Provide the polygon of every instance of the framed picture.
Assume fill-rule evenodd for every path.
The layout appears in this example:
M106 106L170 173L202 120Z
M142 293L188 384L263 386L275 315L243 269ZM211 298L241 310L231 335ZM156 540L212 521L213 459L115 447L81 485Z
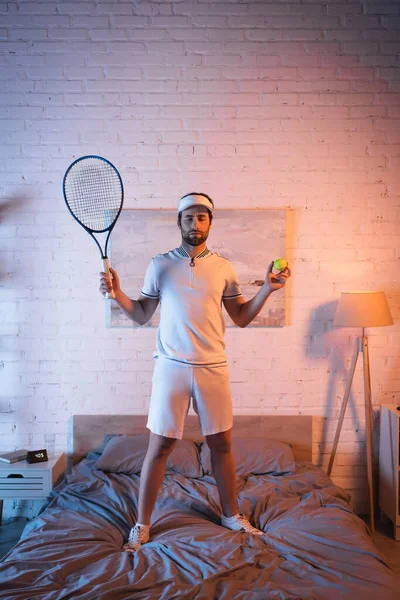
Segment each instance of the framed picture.
M217 209L215 213L207 243L209 250L217 253L233 262L237 273L243 296L247 300L255 295L265 279L268 266L274 258L285 257L286 239L286 211L269 209L258 210ZM146 270L151 259L160 253L164 253L179 246L181 242L181 237L175 210L124 209L112 234L111 264L120 277L123 291L134 300L140 296ZM248 327L280 327L285 325L285 287L272 295L257 317L252 322ZM107 311L107 326L112 327L138 327L122 313L115 301L109 301ZM159 322L159 306L151 319L144 327L157 327ZM235 326L223 308L226 327Z

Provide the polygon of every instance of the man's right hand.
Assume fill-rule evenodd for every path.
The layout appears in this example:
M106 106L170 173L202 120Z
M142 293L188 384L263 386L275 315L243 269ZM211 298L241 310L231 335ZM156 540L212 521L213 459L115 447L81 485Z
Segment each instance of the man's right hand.
M121 290L120 285L119 277L114 269L110 268L110 271L112 276L112 280L108 279L105 272L100 272L100 285L99 290L102 295L105 296L106 292L114 291L115 296Z
M100 272L100 285L99 290L102 295L105 296L106 292L114 291L115 300L123 313L130 319L138 325L142 325L148 322L154 313L159 303L159 298L153 298L140 294L138 300L132 300L121 290L119 278L115 270L110 268L112 280L108 279L105 272Z

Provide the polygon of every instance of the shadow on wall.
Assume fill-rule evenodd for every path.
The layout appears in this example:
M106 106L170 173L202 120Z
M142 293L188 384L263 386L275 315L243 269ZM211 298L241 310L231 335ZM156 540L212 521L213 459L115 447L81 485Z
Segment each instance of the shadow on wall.
M323 456L325 447L329 447L329 454L333 442L334 432L328 436L329 419L338 419L344 395L345 387L349 374L348 362L353 354L353 350L349 351L349 331L340 328L334 329L333 323L338 300L319 305L312 313L307 334L309 339L309 344L307 348L307 354L316 360L323 358L328 361L329 380L324 403L325 409L325 416L321 439L318 445L319 452L316 458L317 465L322 465ZM358 438L360 442L364 441L363 431L359 431L358 424L359 415L357 411L353 392L351 388L345 415L345 419L351 418L354 423L354 431L359 433ZM355 329L351 337L350 348L354 348L357 342L356 337L362 333ZM340 438L337 452L340 452ZM342 426L341 437L344 430Z
M19 211L20 208L25 205L28 200L28 196L19 195L17 196L12 196L8 198L0 198L0 223L8 223L9 217Z
M29 199L25 196L13 196L15 197L4 198L0 198L0 238L4 243L4 240L9 239L11 249L7 252L3 246L2 252L2 259L0 263L0 287L5 287L4 282L8 281L11 282L13 273L12 270L13 267L11 263L8 259L14 247L17 233L17 228L19 224L14 214L19 211L23 207Z

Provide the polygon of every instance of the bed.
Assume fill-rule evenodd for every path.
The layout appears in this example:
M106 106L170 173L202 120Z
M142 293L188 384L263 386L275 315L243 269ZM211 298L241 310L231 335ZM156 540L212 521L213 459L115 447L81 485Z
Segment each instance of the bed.
M215 482L209 470L209 455L198 430L197 417L187 416L184 439L171 455L152 519L152 538L135 554L123 552L122 546L136 517L139 479L138 467L145 451L146 433L144 416L76 415L71 420L69 468L67 476L52 492L36 517L27 524L19 542L0 562L0 598L10 600L39 598L43 600L212 599L224 600L275 599L399 599L399 580L374 544L365 523L349 508L349 493L334 484L324 471L312 463L312 432L316 417L292 416L236 417L233 432L234 452L236 461L239 508L265 535L257 536L228 530L220 526L221 513Z

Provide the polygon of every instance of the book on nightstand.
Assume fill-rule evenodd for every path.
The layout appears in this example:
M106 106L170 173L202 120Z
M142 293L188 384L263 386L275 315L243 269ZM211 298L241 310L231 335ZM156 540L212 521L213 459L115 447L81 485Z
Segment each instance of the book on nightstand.
M24 460L26 459L28 451L24 449L20 449L22 450L18 450L0 455L0 461L3 462L8 463L12 463Z

